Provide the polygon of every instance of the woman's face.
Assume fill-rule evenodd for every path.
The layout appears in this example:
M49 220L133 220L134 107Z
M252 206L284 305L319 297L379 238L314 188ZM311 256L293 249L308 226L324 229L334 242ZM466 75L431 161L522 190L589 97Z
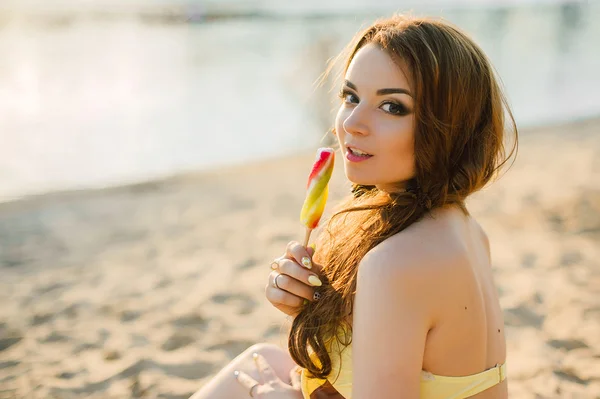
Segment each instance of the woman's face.
M375 44L371 43L364 46L355 54L346 73L341 93L342 103L337 114L335 125L336 133L343 156L346 176L353 183L364 185L373 185L382 190L391 191L403 188L406 181L414 176L414 105L410 83L404 71L408 70L405 66L399 67L386 52ZM371 155L367 156L356 155L356 150Z

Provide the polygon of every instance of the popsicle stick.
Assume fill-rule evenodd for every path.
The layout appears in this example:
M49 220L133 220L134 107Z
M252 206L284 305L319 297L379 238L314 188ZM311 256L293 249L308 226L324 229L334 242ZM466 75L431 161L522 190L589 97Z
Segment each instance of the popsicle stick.
M306 247L307 247L308 243L311 233L312 229L308 228L306 228L306 232L304 241L303 246Z

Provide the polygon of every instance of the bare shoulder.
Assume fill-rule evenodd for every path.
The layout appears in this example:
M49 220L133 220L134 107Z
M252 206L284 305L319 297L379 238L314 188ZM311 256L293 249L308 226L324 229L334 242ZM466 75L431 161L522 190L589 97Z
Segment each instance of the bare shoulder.
M397 303L405 303L418 304L419 310L428 321L429 326L435 325L447 304L448 298L452 298L452 290L461 285L467 274L459 271L464 269L467 255L465 247L456 236L461 233L451 230L456 227L452 220L442 217L434 219L425 219L410 226L402 232L388 238L368 252L360 263L358 270L358 284L364 292L369 291L368 296L377 291L377 295L382 295Z
M388 238L368 252L365 258L372 260L366 263L384 263L391 267L402 269L406 272L410 270L416 273L423 273L429 275L434 271L441 272L445 269L449 268L453 269L457 263L463 263L468 252L465 243L461 238L460 226L453 219L454 215L441 213L433 217L426 217L399 233ZM437 275L443 277L443 273Z
M368 252L359 265L358 274L359 282L366 281L372 282L363 286L378 287L373 289L389 292L389 298L396 298L397 293L403 292L403 302L419 303L419 307L429 320L430 326L434 326L450 313L447 309L454 309L456 302L464 302L473 292L465 287L474 287L473 280L474 273L471 267L469 242L464 235L484 233L480 226L476 228L471 225L473 219L450 212L439 214L435 217L426 217L399 233L388 238Z

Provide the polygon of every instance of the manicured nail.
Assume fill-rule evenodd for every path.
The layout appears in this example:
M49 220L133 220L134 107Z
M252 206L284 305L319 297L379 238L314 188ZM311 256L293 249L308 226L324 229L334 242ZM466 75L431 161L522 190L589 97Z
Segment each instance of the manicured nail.
M314 286L321 286L322 284L322 283L318 277L314 275L310 275L308 278L309 283Z
M302 263L306 268L311 269L312 267L312 263L309 257L303 257L302 259Z

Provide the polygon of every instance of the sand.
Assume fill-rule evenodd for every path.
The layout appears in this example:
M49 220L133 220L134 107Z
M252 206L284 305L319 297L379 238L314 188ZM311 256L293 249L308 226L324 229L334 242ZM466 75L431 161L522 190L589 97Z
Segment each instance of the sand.
M51 194L0 205L0 398L187 398L239 353L256 342L270 342L286 347L289 319L273 308L263 296L271 259L281 254L289 240L301 240L304 232L297 219L304 195L303 185L313 158L312 153L202 173L187 174L160 181L112 189ZM506 321L510 398L600 398L600 118L571 124L522 131L518 160L503 178L470 199L467 205L491 239L493 265ZM333 176L331 202L348 189L340 167Z

